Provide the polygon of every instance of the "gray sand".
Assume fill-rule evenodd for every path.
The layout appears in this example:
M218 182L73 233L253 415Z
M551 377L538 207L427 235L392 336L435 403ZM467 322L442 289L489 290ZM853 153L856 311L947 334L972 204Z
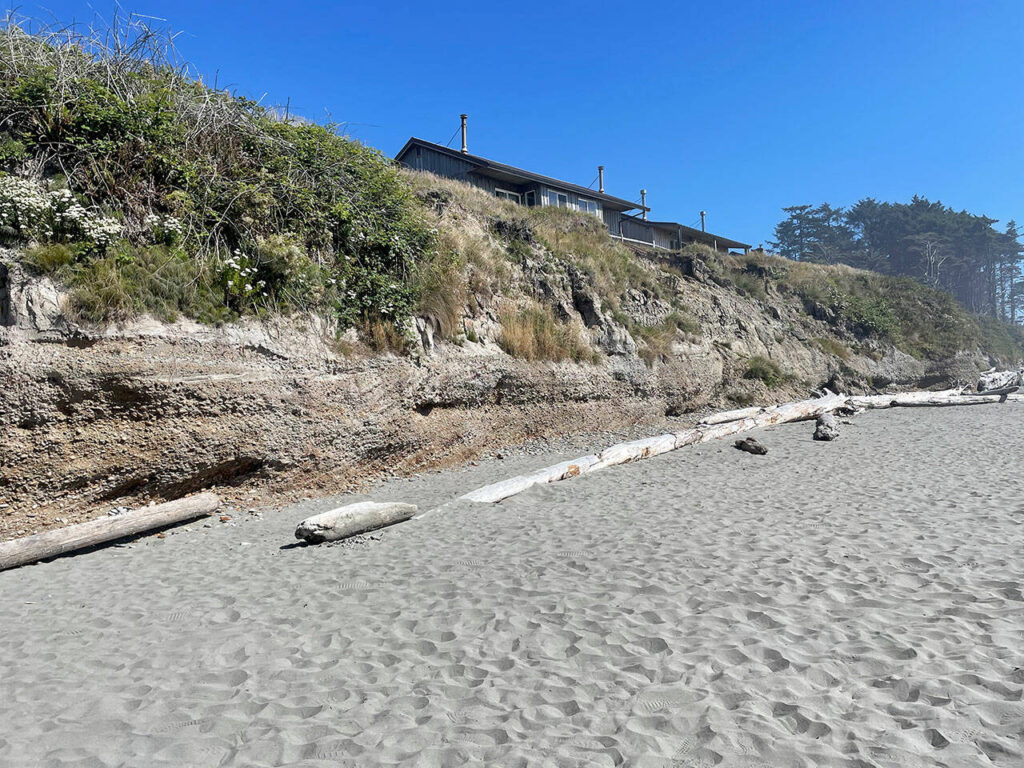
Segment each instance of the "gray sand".
M835 443L813 443L809 423L757 433L771 453L757 458L718 442L526 492L498 506L462 506L343 545L289 548L295 522L336 502L324 499L236 525L193 526L186 532L0 574L0 764L6 766L460 766L927 766L1024 765L1024 556L1024 475L1021 471L1024 407L1010 406L901 410L863 414ZM551 462L534 456L382 486L368 498L436 505L476 486Z

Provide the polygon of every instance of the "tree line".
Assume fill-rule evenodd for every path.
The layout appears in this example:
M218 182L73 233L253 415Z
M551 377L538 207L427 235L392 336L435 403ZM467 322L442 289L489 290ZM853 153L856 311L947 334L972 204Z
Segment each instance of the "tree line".
M1015 221L1010 220L1001 232L995 219L949 208L916 195L910 203L889 203L867 198L845 209L825 203L817 206L799 205L782 209L788 216L776 226L773 247L780 255L796 260L832 264L840 263L885 274L908 276L933 287L947 291L974 312L1018 323L1024 322L1024 250Z

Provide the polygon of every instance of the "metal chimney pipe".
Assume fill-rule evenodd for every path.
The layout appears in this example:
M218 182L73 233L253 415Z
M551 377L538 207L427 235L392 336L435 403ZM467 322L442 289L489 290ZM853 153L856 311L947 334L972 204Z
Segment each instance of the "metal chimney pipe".
M599 164L598 168L599 190L600 194L605 192L604 181L604 166Z
M701 223L701 230L702 232L706 232L705 223L706 211L701 210L703 211L700 211Z
M461 135L462 143L461 152L468 155L467 138L467 114L460 114L461 122Z
M647 221L648 217L647 216L646 199L647 189L641 189L641 200L642 216L642 220Z

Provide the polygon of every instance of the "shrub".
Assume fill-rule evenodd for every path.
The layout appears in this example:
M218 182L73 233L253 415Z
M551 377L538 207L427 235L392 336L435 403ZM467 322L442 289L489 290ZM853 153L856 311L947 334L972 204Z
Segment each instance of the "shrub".
M0 235L11 241L86 242L99 255L122 237L135 249L153 245L178 247L195 258L200 272L222 269L221 281L207 280L225 292L224 301L235 313L312 306L336 311L344 327L373 318L400 325L416 301L410 276L417 261L431 249L433 235L425 224L423 209L389 158L339 134L336 126L280 117L274 110L208 87L176 61L169 35L134 17L95 31L74 26L28 33L24 24L10 15L0 35L0 168L14 174L38 168L39 177L0 176ZM131 289L141 282L114 279L125 271L105 266L82 270L105 281L91 293L88 305L110 295L112 315L121 315L128 304L147 304L146 297L128 303L114 286ZM256 269L239 285L241 270Z
M762 356L755 356L748 359L743 378L759 380L770 388L774 388L790 381L795 377L791 374L784 372L776 363Z
M850 359L851 353L849 349L843 344L837 340L827 337L814 338L815 343L825 352L836 356L845 361Z
M839 313L851 330L857 334L867 336L887 337L894 333L898 327L897 320L890 304L883 297L868 297L856 295L847 295L839 304Z

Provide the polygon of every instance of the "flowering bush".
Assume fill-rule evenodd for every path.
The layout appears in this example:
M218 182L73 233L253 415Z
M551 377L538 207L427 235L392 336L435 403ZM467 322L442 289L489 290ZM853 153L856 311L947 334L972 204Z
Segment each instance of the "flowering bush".
M253 304L261 295L266 284L264 280L257 279L257 268L252 258L244 254L239 250L235 250L231 256L225 261L221 273L221 278L227 300L239 307Z
M119 221L80 204L69 189L46 191L41 183L36 180L8 175L0 175L0 229L10 240L23 242L32 241L61 242L84 241L101 250L122 234L123 228Z
M7 238L16 241L25 241L33 238L45 224L52 200L42 189L38 183L28 179L7 175L0 175L0 227Z
M151 213L146 217L144 222L149 231L151 240L154 244L173 245L180 240L183 230L183 223L177 218L170 215Z

